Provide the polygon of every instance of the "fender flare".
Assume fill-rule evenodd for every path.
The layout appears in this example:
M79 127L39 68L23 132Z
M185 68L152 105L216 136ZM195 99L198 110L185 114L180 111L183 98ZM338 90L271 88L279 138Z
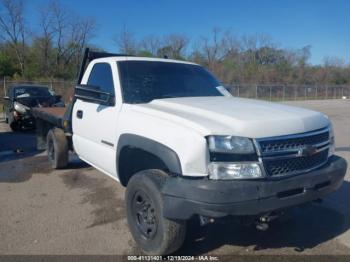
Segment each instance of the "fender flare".
M167 167L171 173L178 174L182 174L182 169L180 160L176 152L170 148L165 145L151 139L141 136L133 134L125 133L120 136L117 147L117 154L116 165L119 175L119 159L121 151L126 147L140 149L145 151L154 155L163 161L163 162Z

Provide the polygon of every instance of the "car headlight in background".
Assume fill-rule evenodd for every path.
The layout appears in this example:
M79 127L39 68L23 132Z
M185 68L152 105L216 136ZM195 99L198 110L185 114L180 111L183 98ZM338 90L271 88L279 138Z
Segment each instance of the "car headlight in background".
M208 143L210 152L223 153L244 154L250 154L255 153L255 151L253 143L251 139L243 137L229 136L218 136L214 135L216 136L208 136Z
M27 110L29 110L29 107L23 105L17 102L14 102L14 109L18 112L23 114L26 113Z
M217 162L213 162L208 165L209 177L211 179L218 180L222 180L245 179L254 179L263 177L260 167L258 163L233 163Z
M330 141L328 157L332 156L334 154L335 150L335 140L333 126L331 123L329 130L330 130L329 133L329 141Z

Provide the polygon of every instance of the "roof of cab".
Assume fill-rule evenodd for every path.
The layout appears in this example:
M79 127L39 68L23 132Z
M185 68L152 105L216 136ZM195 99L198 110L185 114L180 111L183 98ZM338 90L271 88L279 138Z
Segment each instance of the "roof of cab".
M143 57L129 56L113 56L111 57L97 58L91 61L98 62L109 62L128 61L149 61L160 62L177 63L197 65L199 65L194 63L185 61L172 59L160 58Z

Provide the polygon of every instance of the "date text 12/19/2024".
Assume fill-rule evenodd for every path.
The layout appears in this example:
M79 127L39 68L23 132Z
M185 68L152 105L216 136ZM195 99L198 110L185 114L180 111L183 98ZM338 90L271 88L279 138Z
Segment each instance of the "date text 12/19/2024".
M199 256L128 256L127 259L129 261L219 261L219 258L216 256L212 256L203 255Z

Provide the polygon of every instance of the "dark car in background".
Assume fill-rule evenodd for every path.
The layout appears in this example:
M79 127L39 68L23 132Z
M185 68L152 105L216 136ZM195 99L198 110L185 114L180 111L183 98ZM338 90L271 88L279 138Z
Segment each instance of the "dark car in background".
M35 122L30 109L33 107L60 107L65 106L61 99L61 96L57 95L51 90L46 86L32 85L17 85L9 88L7 94L4 98L4 110L6 123L8 123L10 127L13 131L19 131L24 129L33 128L35 127Z

